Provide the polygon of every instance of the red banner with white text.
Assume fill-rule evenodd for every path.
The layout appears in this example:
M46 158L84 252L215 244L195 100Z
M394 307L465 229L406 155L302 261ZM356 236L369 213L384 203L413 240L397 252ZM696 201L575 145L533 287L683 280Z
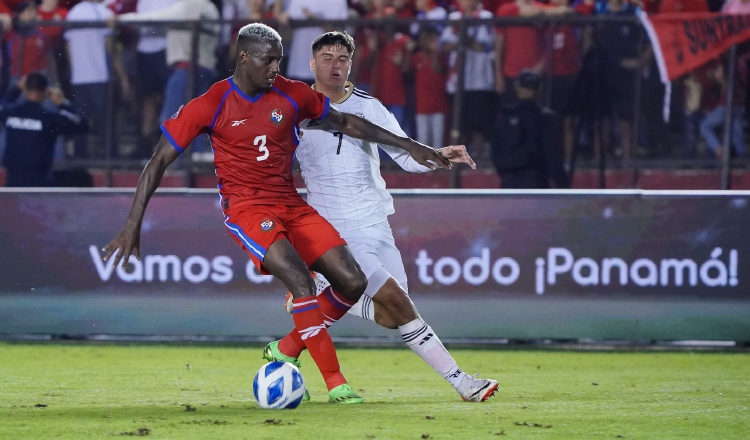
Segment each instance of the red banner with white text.
M734 45L750 39L750 15L729 15L718 13L702 13L676 13L648 15L640 12L639 16L649 36L659 68L662 82L667 83L693 70L720 55Z

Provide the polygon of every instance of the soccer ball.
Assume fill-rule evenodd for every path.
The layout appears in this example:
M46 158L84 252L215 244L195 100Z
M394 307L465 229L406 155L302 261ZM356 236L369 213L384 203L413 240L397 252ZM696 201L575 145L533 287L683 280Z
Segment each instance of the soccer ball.
M290 363L274 361L266 364L260 368L253 381L253 391L255 399L261 408L278 409L292 409L297 407L301 403L305 390L304 382L301 374L298 368Z

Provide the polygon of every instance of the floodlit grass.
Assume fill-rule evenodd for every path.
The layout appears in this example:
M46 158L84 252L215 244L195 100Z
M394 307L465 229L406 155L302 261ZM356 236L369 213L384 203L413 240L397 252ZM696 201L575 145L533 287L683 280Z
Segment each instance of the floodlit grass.
M349 382L367 399L365 405L328 405L323 382L308 355L303 356L303 371L313 399L294 410L261 410L251 396L252 377L261 364L261 348L222 348L171 346L35 345L0 344L0 439L101 438L144 435L153 438L190 439L483 439L512 438L621 439L735 439L750 438L750 353L606 353L454 350L453 355L464 369L499 379L502 388L494 398L483 404L463 403L450 386L408 350L350 349L338 351Z

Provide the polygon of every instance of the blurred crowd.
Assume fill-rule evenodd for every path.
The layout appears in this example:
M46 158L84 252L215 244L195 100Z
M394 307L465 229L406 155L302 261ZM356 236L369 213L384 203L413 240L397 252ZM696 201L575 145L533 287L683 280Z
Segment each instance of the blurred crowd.
M115 137L114 154L117 158L148 158L160 135L159 126L193 96L205 92L212 83L231 74L234 62L234 36L241 25L258 20L273 25L284 37L286 58L282 73L287 77L311 83L314 79L309 66L311 40L326 30L341 30L339 26L299 26L302 20L374 19L344 29L355 37L357 47L350 81L379 99L396 117L409 135L438 148L448 142L464 142L479 160L490 158L489 130L502 106L516 101L513 83L524 69L530 69L543 77L538 99L556 113L560 128L561 149L569 162L577 145L592 155L607 154L626 159L676 153L686 157L719 155L719 135L726 108L727 75L725 59L717 59L675 82L672 92L672 121L668 124L661 122L663 91L649 42L636 20L623 20L600 25L562 24L547 20L535 25L495 22L467 25L465 40L454 20L464 17L479 18L593 16L633 16L638 9L653 13L716 11L750 13L748 0L597 0L383 0L1 0L0 21L4 30L0 71L0 89L4 107L11 105L8 92L33 71L43 73L56 85L89 122L89 134L79 134L56 154L61 157L88 158L103 157L103 139L109 134ZM744 86L749 57L741 47L738 69L732 142L736 155L745 155L744 132L748 93ZM168 28L143 22L198 20L198 28ZM211 161L209 144L196 144L191 158L198 161ZM92 24L97 27L62 27L38 22L51 20ZM460 77L464 86L460 108L453 107ZM450 131L455 112L459 112L459 131ZM200 32L194 57L192 31ZM463 76L457 70L460 60L464 62ZM634 99L635 90L639 90L641 99Z

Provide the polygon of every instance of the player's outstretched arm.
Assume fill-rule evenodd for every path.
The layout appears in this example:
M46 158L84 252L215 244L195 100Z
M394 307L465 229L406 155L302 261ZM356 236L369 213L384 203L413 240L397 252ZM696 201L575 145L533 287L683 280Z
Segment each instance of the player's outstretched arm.
M341 133L370 142L398 147L408 152L421 165L434 169L438 166L448 169L452 167L450 161L436 150L407 137L400 136L382 127L376 125L356 115L341 112L331 106L326 116L325 120L333 124Z
M139 179L131 208L125 225L115 238L102 249L104 253L103 260L107 263L114 254L113 267L117 267L122 260L123 265L127 263L132 253L140 261L140 230L146 207L151 197L160 184L163 175L168 165L174 161L179 155L166 138L162 136L153 155L149 161Z

